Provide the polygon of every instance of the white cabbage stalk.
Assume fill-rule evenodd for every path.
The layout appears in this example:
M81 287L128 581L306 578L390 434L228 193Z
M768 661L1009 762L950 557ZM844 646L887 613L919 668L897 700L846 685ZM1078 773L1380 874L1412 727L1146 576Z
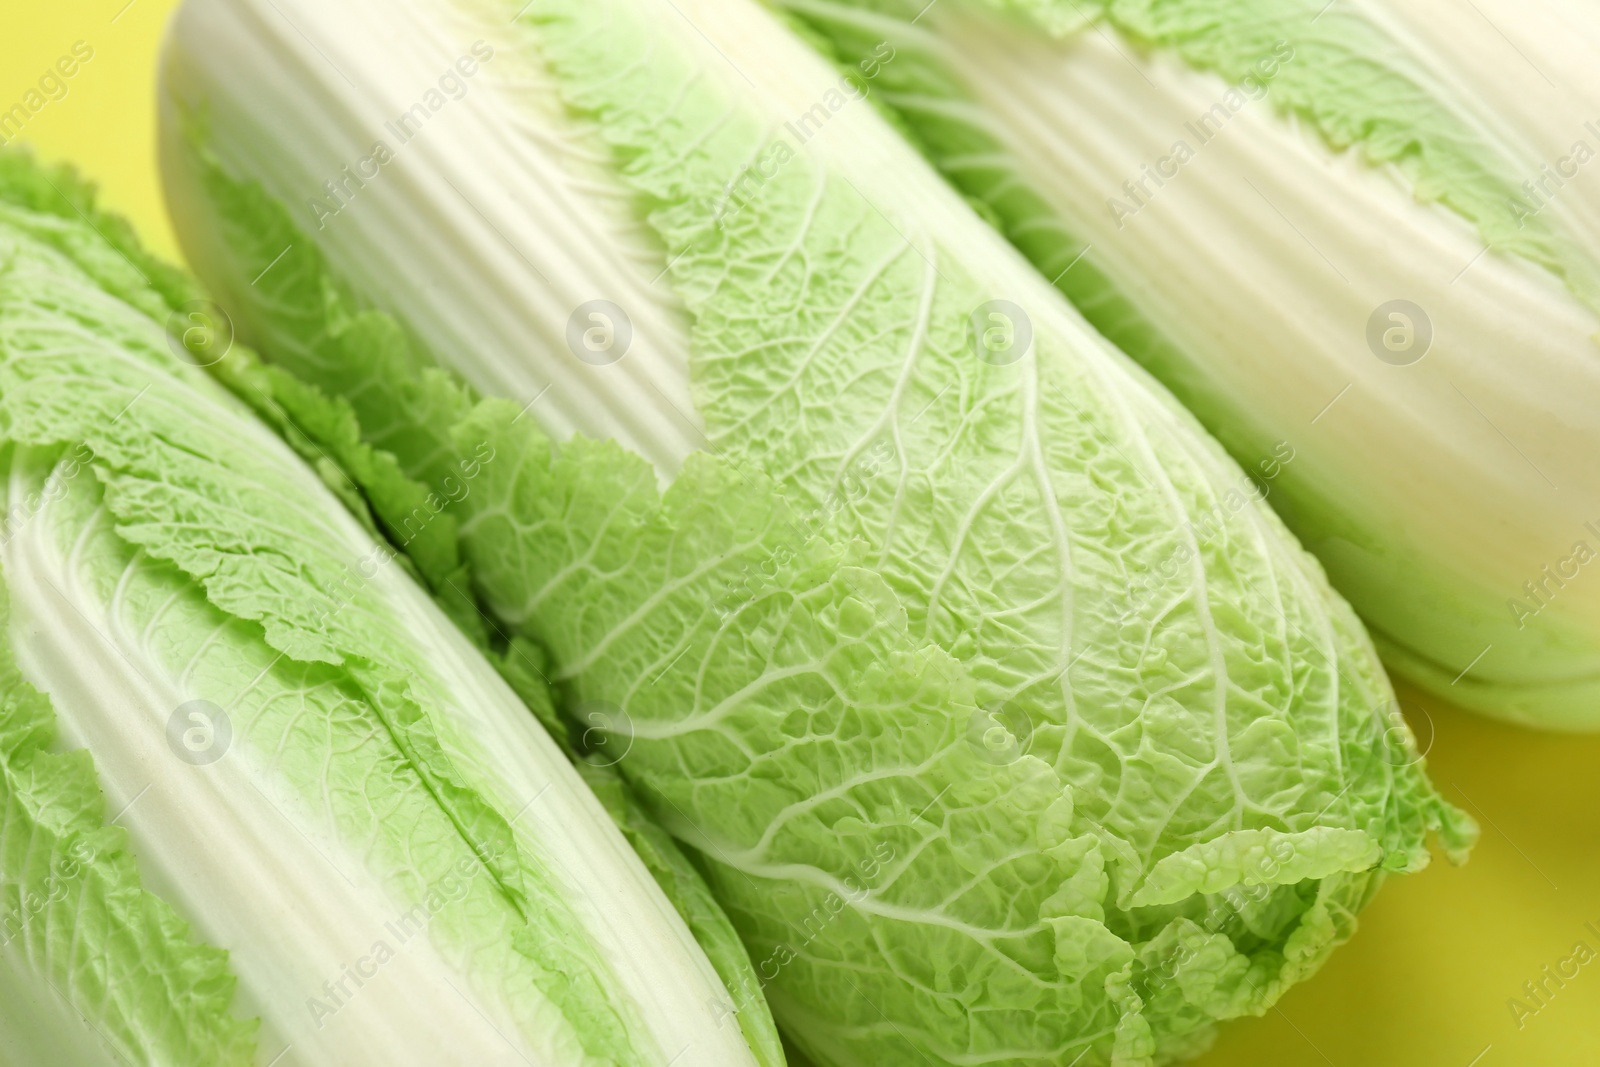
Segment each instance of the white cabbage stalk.
M36 1064L566 1064L757 1063L718 1007L730 997L687 927L566 757L492 666L313 469L243 403L191 363L214 363L220 347L179 360L176 339L217 325L206 304L167 304L182 284L127 242L113 248L99 233L124 233L120 219L81 220L55 192L66 180L13 155L0 158L0 389L3 610L0 669L0 1061ZM270 406L267 379L243 370L244 392ZM26 203L31 188L50 210Z
M1458 853L1472 830L1429 786L1361 626L1239 468L1172 397L1104 339L823 59L763 6L744 0L346 0L190 0L177 16L164 65L162 164L177 228L193 263L264 357L344 402L364 438L422 484L453 450L488 439L504 459L448 507L476 597L504 632L543 646L588 744L615 745L618 772L695 859L747 946L778 1023L822 1067L1068 1063L1148 1067L1197 1053L1219 1020L1260 1013L1326 959L1384 876L1424 864L1431 830ZM395 540L409 541L407 512L374 505Z
M832 39L847 62L888 40L899 54L881 89L951 180L995 210L1001 228L1100 328L1167 383L1249 469L1276 470L1284 454L1294 457L1272 484L1274 502L1370 626L1392 668L1448 700L1525 723L1583 730L1600 726L1600 447L1600 21L1591 5L1570 0L1238 3L992 3L946 0L928 9L913 0L791 0L787 5Z
M185 4L171 27L165 70L169 135L195 119L172 114L175 102L204 102L203 118L214 151L292 206L343 276L358 280L363 297L398 313L423 340L480 392L538 402L529 412L560 439L575 431L617 439L670 473L703 442L688 385L687 324L654 250L629 216L629 192L602 166L606 146L592 133L559 118L561 106L549 76L527 47L528 33L490 3L406 3L399 8L372 0L331 5L298 2ZM600 368L569 357L566 331L574 308L597 298L625 308L633 330L627 358ZM175 217L191 261L218 274L234 258L222 234L182 211ZM175 204L202 202L191 171L174 160L184 141L170 136L164 144L164 173ZM249 92L214 91L227 79ZM251 278L227 278L244 295Z

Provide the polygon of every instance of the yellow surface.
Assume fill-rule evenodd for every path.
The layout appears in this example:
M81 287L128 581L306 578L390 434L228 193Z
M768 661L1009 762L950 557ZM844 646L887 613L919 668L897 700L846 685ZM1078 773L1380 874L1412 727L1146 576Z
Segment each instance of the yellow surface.
M1543 967L1557 968L1580 940L1599 953L1600 931L1600 739L1537 734L1502 725L1402 692L1403 706L1423 747L1431 743L1428 770L1446 796L1477 818L1484 834L1468 865L1455 869L1441 859L1421 874L1392 879L1362 916L1361 928L1316 977L1292 991L1263 1019L1232 1023L1201 1067L1593 1067L1600 1064L1600 957L1589 963L1561 988L1550 980L1543 1008L1524 995L1523 983L1544 981ZM1516 997L1539 1012L1518 1019L1507 1004Z
M1420 875L1393 879L1363 916L1361 931L1315 979L1294 990L1266 1018L1232 1023L1201 1067L1589 1067L1600 1065L1600 958L1550 994L1519 1026L1507 1002L1524 995L1523 986L1569 957L1580 940L1600 953L1600 936L1584 927L1590 921L1600 931L1600 739L1543 736L1504 727L1409 696L1404 703L1442 790L1481 822L1485 834L1469 865L1458 870L1441 861ZM133 217L152 248L175 255L154 165L154 78L160 31L174 0L92 1L0 0L0 112L19 101L78 40L93 46L95 56L67 82L68 92L32 117L20 136L48 160L72 160L102 186L104 203Z
M161 32L176 0L0 0L0 120L15 104L26 104L31 91L35 101L48 101L29 118L17 137L10 125L0 126L0 142L29 143L47 161L71 161L101 185L103 205L132 217L150 248L173 259L178 253L162 204L155 162L155 75ZM94 53L71 77L61 78L55 64L81 43ZM59 77L66 95L48 81L41 91L40 78Z

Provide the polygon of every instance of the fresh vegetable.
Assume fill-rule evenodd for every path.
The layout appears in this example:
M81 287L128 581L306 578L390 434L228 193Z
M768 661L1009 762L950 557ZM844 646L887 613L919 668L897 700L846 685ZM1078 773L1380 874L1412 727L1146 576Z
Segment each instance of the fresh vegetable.
M1261 491L1168 395L1090 329L822 60L760 6L728 0L542 0L521 4L193 0L180 11L165 59L164 170L182 241L238 325L282 367L351 404L365 441L420 485L483 440L501 457L464 492L442 495L471 587L505 638L548 654L571 737L633 786L644 808L691 852L749 947L759 981L789 1039L821 1067L917 1064L1161 1064L1203 1048L1216 1020L1262 1011L1323 962L1385 875L1422 865L1431 828L1459 852L1472 826L1433 792L1360 624L1260 499ZM391 538L413 545L414 513L384 484L367 490ZM418 562L440 589L446 568Z
M1600 729L1600 317L1600 26L1590 5L1565 0L1377 3L1267 0L993 0L783 0L847 69L890 49L897 56L875 81L875 100L893 109L930 158L1108 337L1168 384L1248 469L1274 471L1272 501L1370 626L1394 670L1447 700L1521 723L1561 729Z
M273 393L294 384L229 344L220 319L185 277L145 256L121 221L100 213L73 174L0 152L0 448L5 524L0 546L0 1062L34 1065L435 1064L781 1065L775 1037L754 1056L729 1018L730 992L581 778L483 656L429 599L402 558L345 508L359 499L325 454L296 437L307 463L250 410L256 406L290 431ZM456 473L468 479L504 461L486 443ZM677 898L707 900L688 869L677 875ZM702 907L695 925L728 927ZM198 366L209 363L249 407Z

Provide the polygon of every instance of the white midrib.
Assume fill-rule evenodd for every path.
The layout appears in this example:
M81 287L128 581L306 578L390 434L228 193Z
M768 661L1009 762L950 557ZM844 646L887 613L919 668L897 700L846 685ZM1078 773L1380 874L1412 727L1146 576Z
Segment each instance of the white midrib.
M269 6L188 4L175 24L168 81L180 96L195 86L253 80L298 88L274 95L208 94L214 104L213 141L226 166L258 177L315 239L343 278L357 282L366 300L385 305L389 294L426 289L436 298L387 306L478 390L525 403L550 388L530 413L559 440L580 429L594 437L614 437L670 474L700 442L688 388L685 325L636 252L617 241L615 196L598 195L592 176L573 174L567 158L532 136L514 93L530 75L526 31L503 20L476 22L464 8L457 13L496 50L470 82L466 97L451 102L319 232L303 205L353 160L351 145L393 136L384 124L428 88L472 42L420 4L398 19L378 0L355 0L332 8L315 0L282 0ZM596 368L567 350L566 322L580 303L611 299L633 320L633 343L619 362ZM251 278L200 225L182 230L186 248L218 277L232 277L234 306L249 306ZM172 165L170 143L166 175L174 196L198 196L181 164ZM299 151L279 153L269 146L291 138ZM433 206L419 218L417 204Z
M287 1048L282 1064L337 1062L381 1067L430 1049L440 1062L462 1047L475 1047L488 1063L516 1063L520 1057L472 1006L439 980L452 971L425 938L408 943L379 975L319 1028L307 1004L310 997L325 997L321 983L342 976L344 966L370 954L375 941L386 937L381 918L398 910L355 855L328 834L315 844L295 826L295 808L267 771L239 751L206 767L183 766L166 747L166 717L193 695L161 671L157 660L121 634L123 629L79 583L52 544L48 507L0 550L12 601L11 639L24 677L52 699L67 746L89 748L108 799L108 818L127 803L118 824L127 827L145 884L193 924L198 939L229 950L231 968L241 981L237 1013L262 1017L261 1047L268 1059ZM424 1002L448 1024L426 1020L414 1009Z

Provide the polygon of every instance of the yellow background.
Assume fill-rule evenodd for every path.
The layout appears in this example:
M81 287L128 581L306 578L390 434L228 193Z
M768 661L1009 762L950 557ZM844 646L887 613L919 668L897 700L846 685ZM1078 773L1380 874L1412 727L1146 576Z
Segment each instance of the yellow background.
M1295 989L1263 1019L1231 1023L1200 1067L1593 1067L1600 1064L1600 960L1587 966L1519 1029L1507 1002L1545 967L1566 958L1580 939L1600 951L1600 938L1584 929L1586 921L1600 929L1600 739L1541 736L1491 723L1406 694L1405 705L1441 790L1480 821L1484 836L1469 865L1456 870L1441 860L1420 875L1393 879L1363 916L1361 931L1314 980ZM69 83L69 94L32 117L21 138L48 160L72 160L102 187L104 204L132 216L151 247L171 257L177 254L161 201L154 160L154 83L161 29L175 0L0 0L0 113L22 97L80 39L94 47L95 55Z

